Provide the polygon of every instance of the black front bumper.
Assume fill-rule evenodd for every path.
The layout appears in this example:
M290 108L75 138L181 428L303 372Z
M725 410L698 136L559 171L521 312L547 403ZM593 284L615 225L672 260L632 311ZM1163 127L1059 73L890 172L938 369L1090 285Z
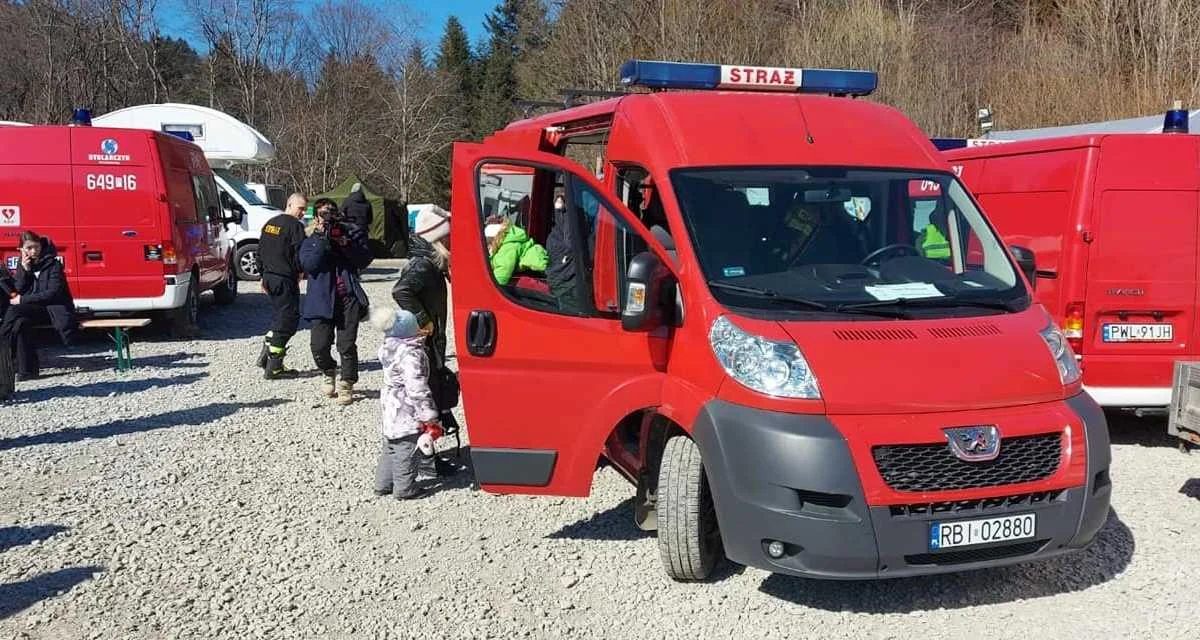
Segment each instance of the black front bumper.
M1088 485L1015 497L1002 505L980 505L974 510L938 511L946 505L913 505L909 508L868 506L846 440L826 417L773 413L717 401L709 403L696 420L693 435L700 446L717 513L726 555L735 562L773 572L823 579L869 579L931 574L998 566L1059 555L1089 545L1107 518L1111 491L1108 475L1110 456L1107 424L1099 407L1085 393L1066 401L1086 427ZM1036 512L1037 522L1035 539L929 552L930 523ZM769 541L784 542L785 554L777 559L766 554Z

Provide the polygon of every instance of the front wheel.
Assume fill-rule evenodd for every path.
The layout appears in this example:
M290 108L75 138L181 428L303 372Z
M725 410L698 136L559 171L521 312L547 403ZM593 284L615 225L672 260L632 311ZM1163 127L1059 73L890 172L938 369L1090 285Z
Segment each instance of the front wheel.
M261 279L261 275L257 263L257 255L258 247L256 242L238 247L235 253L235 258L234 263L238 280L256 281Z
M707 579L723 555L723 551L715 508L698 446L688 436L678 435L667 441L661 461L656 508L658 545L662 562L668 575L675 580L692 581Z

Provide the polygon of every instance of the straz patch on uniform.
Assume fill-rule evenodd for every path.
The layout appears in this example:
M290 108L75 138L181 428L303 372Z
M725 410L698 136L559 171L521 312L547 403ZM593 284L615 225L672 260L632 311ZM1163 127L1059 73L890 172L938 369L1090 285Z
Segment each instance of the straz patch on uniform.
M263 233L274 235L280 235L282 230L279 226L271 224L266 224L263 228Z

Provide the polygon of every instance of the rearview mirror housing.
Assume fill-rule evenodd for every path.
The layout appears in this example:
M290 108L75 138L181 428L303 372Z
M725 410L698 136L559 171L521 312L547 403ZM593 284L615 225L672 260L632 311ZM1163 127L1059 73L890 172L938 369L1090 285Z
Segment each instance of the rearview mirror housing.
M670 272L656 255L650 252L642 252L633 258L628 268L626 280L625 302L621 316L622 329L632 332L649 332L664 324L665 319L675 317L672 308L675 300L674 292L670 291L673 280Z
M1032 288L1036 289L1037 283L1036 257L1033 251L1025 247L1012 245L1010 250L1020 269L1025 275L1029 282Z

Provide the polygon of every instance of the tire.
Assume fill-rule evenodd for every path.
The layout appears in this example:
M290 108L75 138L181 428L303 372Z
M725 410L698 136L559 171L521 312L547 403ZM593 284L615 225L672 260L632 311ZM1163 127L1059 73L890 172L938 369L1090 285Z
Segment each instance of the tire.
M698 446L688 436L678 435L668 439L661 461L656 508L658 546L664 569L671 578L681 581L697 581L707 579L723 556L723 551L716 514Z
M15 388L15 368L11 351L6 345L0 345L0 403L7 401L12 395Z
M167 319L171 336L179 338L192 337L196 333L199 311L199 285L198 280L194 274L189 277L189 286L184 305L167 313Z
M234 262L237 280L257 281L261 279L261 275L258 270L257 261L257 253L258 247L257 243L250 243L238 247L235 253Z
M234 271L230 269L225 281L213 288L214 299L216 304L224 306L231 305L236 301L238 294L238 281Z

